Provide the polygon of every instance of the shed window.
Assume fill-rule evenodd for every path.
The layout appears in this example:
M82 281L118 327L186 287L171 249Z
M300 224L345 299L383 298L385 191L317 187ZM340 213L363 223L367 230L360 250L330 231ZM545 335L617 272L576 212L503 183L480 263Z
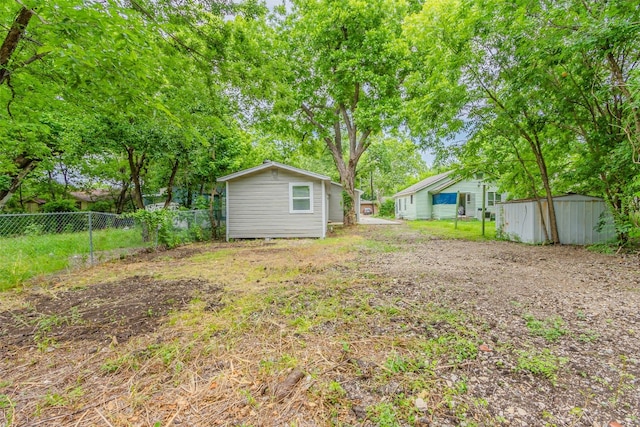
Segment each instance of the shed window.
M497 203L501 203L501 195L500 193L492 192L488 192L487 197L488 206L493 206Z
M413 195L411 195L410 198L410 204L413 204Z
M313 213L313 183L290 183L289 187L290 199L290 213Z

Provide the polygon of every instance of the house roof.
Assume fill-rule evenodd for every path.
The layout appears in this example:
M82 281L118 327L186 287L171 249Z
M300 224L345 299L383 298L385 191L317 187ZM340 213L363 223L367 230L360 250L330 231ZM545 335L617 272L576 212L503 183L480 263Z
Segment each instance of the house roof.
M436 187L429 189L430 193L437 194L441 192L447 188L452 186L463 180L462 178L459 178L455 179L448 179L438 183L439 185Z
M43 199L35 197L30 198L23 201L26 203L35 203L39 205L41 205L47 203L47 201Z
M453 171L448 171L443 173L429 177L395 194L394 194L393 198L397 197L413 194L419 191L436 184L441 183L443 184L442 188L445 188L450 185L454 181L448 178ZM441 182L447 179L449 180L445 182Z
M77 200L87 202L94 202L99 200L103 200L113 198L113 194L110 190L100 189L93 189L95 190L84 191L80 191L68 192L72 197Z
M219 182L223 182L232 180L237 178L255 173L261 171L271 169L283 169L295 173L324 181L331 181L330 177L312 172L286 165L276 162L267 160L260 165L221 177L216 180Z

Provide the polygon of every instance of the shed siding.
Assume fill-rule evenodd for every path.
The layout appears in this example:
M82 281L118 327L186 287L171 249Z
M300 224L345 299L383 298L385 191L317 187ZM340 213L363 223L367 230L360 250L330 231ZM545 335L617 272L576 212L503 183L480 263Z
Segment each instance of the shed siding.
M514 241L519 241L527 243L534 243L541 240L534 234L534 229L533 225L539 221L538 216L538 210L534 202L532 203L524 203L500 204L498 210L496 217L496 228L504 237Z
M228 181L227 193L228 201L228 209L227 224L228 238L284 238L307 237L323 237L324 226L323 221L323 182L319 180L314 180L307 176L298 175L286 170L267 170L244 176ZM289 213L289 186L289 182L313 182L313 213Z
M603 200L586 196L572 195L570 196L554 198L554 206L556 214L560 243L567 244L585 245L605 242L615 238L615 231L612 218ZM545 234L541 219L541 215L536 201L525 201L521 202L501 204L499 221L497 217L496 229L504 236L512 240L536 244L545 242ZM548 233L550 234L546 200L541 200L545 223ZM602 215L605 219L605 225L601 231L596 229Z

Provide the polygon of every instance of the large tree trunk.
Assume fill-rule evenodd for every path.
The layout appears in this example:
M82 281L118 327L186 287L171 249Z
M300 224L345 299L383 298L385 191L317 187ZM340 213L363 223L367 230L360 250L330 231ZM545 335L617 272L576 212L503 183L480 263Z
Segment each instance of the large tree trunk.
M190 210L192 207L193 191L190 183L188 183L187 186L187 191L185 203L185 207L189 208Z
M343 211L344 216L343 223L348 226L357 224L357 219L355 202L357 199L357 195L354 184L355 180L355 171L350 168L346 168L343 176L341 173L341 183L343 187Z
M548 205L547 209L549 220L549 226L551 235L551 239L554 244L559 244L560 242L552 191L550 185L548 173L545 160L542 151L542 146L535 129L533 132L533 137L528 133L523 135L530 145L536 159L536 162L538 166ZM523 114L528 118L526 112Z
M135 155L135 151L133 147L126 147L131 176L131 182L133 183L132 200L137 210L145 209L142 193L141 182L140 176L146 161L146 152L138 156ZM151 238L151 234L147 224L143 222L142 225L142 237L144 242L148 242Z
M171 174L168 182L167 191L167 198L164 205L164 209L167 209L170 205L172 200L173 194L173 188L175 179L179 166L180 162L179 159L176 159L172 166Z
M137 209L145 209L142 193L140 175L146 160L146 154L144 153L138 157L135 156L135 150L131 147L126 147L131 176L131 181L134 185L132 193L132 201Z
M301 107L307 118L321 133L328 136L323 138L332 155L340 176L341 185L346 196L343 200L344 215L343 224L347 226L357 225L356 203L358 195L355 189L356 170L359 160L370 144L368 138L371 133L370 129L359 132L353 118L353 112L357 106L360 86L356 85L356 91L350 111L343 103L334 109L336 120L333 125L333 129L329 130L316 120L314 112L307 106L303 104ZM343 146L342 124L346 128L349 143L348 160L344 161ZM332 137L327 135L333 133Z
M123 180L121 184L121 189L119 193L118 197L116 201L116 214L120 214L124 211L125 205L127 198L127 193L129 189L130 182L127 180Z
M529 179L529 184L531 188L533 196L535 197L536 202L540 215L544 236L545 241L549 241L549 232L546 223L544 214L544 210L535 183L535 179L533 175L529 170L524 159L521 155L519 150L516 144L512 140L509 136L505 136L510 143L522 168Z
M33 159L23 155L22 155L13 160L17 167L17 172L11 175L10 174L11 180L9 187L4 190L0 190L0 212L8 202L19 187L24 179L31 171L35 169L39 162L39 160Z

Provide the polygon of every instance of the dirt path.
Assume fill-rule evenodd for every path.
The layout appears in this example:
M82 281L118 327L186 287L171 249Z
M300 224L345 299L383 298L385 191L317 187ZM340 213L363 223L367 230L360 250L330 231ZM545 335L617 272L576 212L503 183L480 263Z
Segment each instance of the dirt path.
M436 239L403 226L368 226L327 239L200 245L115 262L4 295L0 315L0 425L36 426L277 425L584 426L640 426L640 259L638 255L606 256L574 247L541 247L502 242L472 242Z
M640 390L638 379L640 372L640 259L638 255L608 256L589 252L582 248L569 246L557 247L529 246L505 242L471 242L435 239L412 241L410 235L400 251L376 257L370 264L375 272L396 277L398 297L407 300L431 299L444 306L457 308L488 324L484 340L492 347L505 347L505 353L512 353L511 349L552 350L557 357L567 359L553 388L534 377L529 378L511 375L518 366L504 358L500 351L485 353L481 364L470 371L468 386L471 393L485 399L501 414L512 415L516 425L607 425L606 418L624 420L624 425L640 425ZM546 420L531 414L559 414Z

